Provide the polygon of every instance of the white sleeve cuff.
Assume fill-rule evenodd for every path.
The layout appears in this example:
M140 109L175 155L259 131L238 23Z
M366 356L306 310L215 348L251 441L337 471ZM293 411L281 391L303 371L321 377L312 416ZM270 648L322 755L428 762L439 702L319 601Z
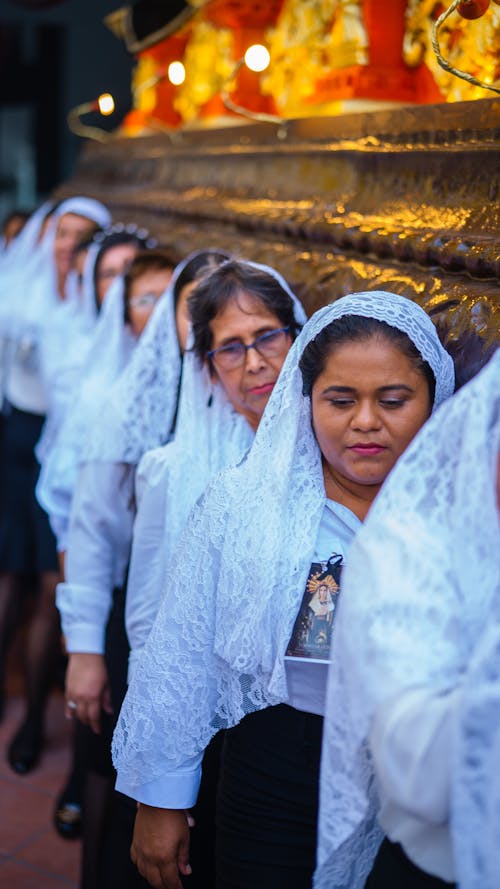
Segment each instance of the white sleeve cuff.
M68 653L90 653L103 655L105 651L105 629L101 627L97 627L91 624L81 623L73 623L70 628L65 631L63 629L65 640L65 647Z
M61 626L66 642L67 651L71 653L80 652L103 654L105 646L105 635L111 602L106 601L100 592L87 587L65 583L59 583L56 590L56 604L61 616Z
M160 808L177 809L191 808L195 805L198 794L201 778L201 764L202 754L197 758L198 764L194 770L181 770L165 775L146 784L131 786L118 772L116 784L116 790L144 804Z

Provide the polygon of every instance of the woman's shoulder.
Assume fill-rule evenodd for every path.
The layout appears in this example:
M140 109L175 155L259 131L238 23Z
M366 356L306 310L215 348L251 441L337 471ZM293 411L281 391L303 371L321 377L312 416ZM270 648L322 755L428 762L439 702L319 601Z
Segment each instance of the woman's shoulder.
M176 452L175 440L160 447L147 451L142 457L138 465L137 480L141 484L154 486L160 483L172 460Z

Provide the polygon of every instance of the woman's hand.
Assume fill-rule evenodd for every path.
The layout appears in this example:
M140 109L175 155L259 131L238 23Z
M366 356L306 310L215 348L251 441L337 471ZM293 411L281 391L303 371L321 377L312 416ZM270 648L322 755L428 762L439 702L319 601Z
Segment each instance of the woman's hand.
M108 713L112 713L108 676L103 656L99 654L83 653L72 653L69 657L66 679L65 697L66 701L65 712L68 719L75 716L83 723L90 726L97 735L100 731L100 717L101 709Z
M186 876L192 873L189 863L189 830L186 814L183 810L163 809L139 804L135 822L134 834L131 849L131 858L141 874L155 889L182 889L179 873Z

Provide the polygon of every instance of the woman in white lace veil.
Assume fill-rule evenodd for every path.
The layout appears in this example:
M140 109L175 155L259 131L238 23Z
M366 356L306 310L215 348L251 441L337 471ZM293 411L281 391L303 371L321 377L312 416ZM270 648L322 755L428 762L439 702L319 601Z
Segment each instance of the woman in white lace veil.
M243 354L237 373L247 382L251 380L254 386L277 377L292 341L307 318L303 308L282 277L273 269L247 261L229 260L217 269L195 289L189 301L194 333L184 359L175 439L163 448L147 453L141 462L136 487L138 506L126 594L126 627L131 648L129 674L137 660L156 616L170 558L192 507L213 477L224 468L239 461L250 446L270 392L258 396L258 414L248 418L241 405L233 406L230 374L206 357L206 350L215 348L231 334L235 342L254 343L262 352L250 351L248 361ZM192 860L195 866L194 888L210 889L213 885L215 797L222 737L218 737L210 747L203 761L203 781L194 815L195 825L192 835ZM215 334L210 331L217 318Z
M49 218L45 234L35 251L41 262L20 270L12 297L12 324L7 332L12 341L5 376L6 415L3 424L2 439L0 533L0 662L2 666L5 648L12 630L12 617L19 595L15 585L16 574L36 574L38 588L35 608L31 616L25 651L27 706L23 722L8 748L8 760L14 771L23 773L34 768L41 750L45 704L59 647L58 622L54 596L58 575L57 553L47 518L36 502L34 490L39 469L35 451L50 400L49 382L44 376L40 360L43 335L46 324L64 306L65 286L73 249L79 240L89 236L97 226L109 221L109 212L100 202L83 197L76 197L63 202ZM71 350L73 327L67 330L66 347Z
M199 349L193 348L194 338L191 332L189 346L184 357L178 416L174 441L159 449L146 454L139 467L137 485L138 514L136 519L127 590L126 613L127 634L131 645L131 661L138 658L156 615L166 569L179 535L195 502L216 474L241 459L253 441L254 431L245 416L233 407L215 367L210 373L209 363ZM227 261L190 296L191 311L197 314L197 302L215 303L217 288L226 286L225 281L232 281L234 295L228 296L228 302L237 297L241 289L247 289L258 296L262 273L272 276L292 301L296 331L305 324L306 316L302 306L280 274L270 267L247 261ZM290 310L277 303L288 323ZM197 324L205 328L207 320L197 320Z
M185 345L186 289L209 267L226 259L226 255L207 249L192 254L177 266L126 368L101 401L80 451L78 473L72 501L66 560L66 582L58 587L57 600L70 659L66 679L67 700L78 707L67 707L67 716L75 716L101 735L94 745L89 771L99 774L105 799L114 806L112 790L114 776L110 756L111 733L114 722L111 713L111 694L119 695L126 676L127 649L124 627L124 585L129 558L135 512L134 485L136 466L146 449L165 443L171 433L176 413L182 350ZM84 844L84 858L92 852L90 844ZM110 689L109 674L116 678L115 687ZM104 855L109 845L104 841L102 847ZM88 824L94 817L89 812Z
M70 267L72 250L77 242L72 237L73 233L66 227L66 220L68 216L81 221L80 238L86 237L93 232L84 221L90 221L98 228L103 228L111 222L110 213L104 205L93 199L79 196L67 199L60 203L50 215L47 227L37 251L40 257L38 264L36 275L32 275L32 269L28 266L25 273L20 269L18 288L23 290L22 297L17 297L13 321L16 338L29 339L35 349L48 326L49 331L51 321L57 318L56 308L66 314L68 307L65 301L65 286Z
M21 278L28 278L28 266L32 269L31 277L40 261L44 257L44 253L41 249L41 243L46 220L52 209L52 202L47 201L33 213L21 232L12 244L0 267L0 405L3 404L4 386L9 360L9 354L14 344L12 338L15 319L15 301L18 297L19 291L19 282Z
M427 362L430 378L414 370L421 401L411 432L394 434L400 443L391 450L391 463L431 410L453 392L453 363L439 342L434 326L420 307L394 294L374 292L348 296L314 314L292 346L246 459L214 481L191 514L169 566L162 605L125 699L113 742L119 789L142 802L133 853L141 871L154 884L178 888L177 864L188 874L185 827L179 809L190 806L196 797L201 753L217 730L241 724L233 738L241 742L240 728L249 727L251 749L268 735L273 738L276 771L288 758L290 737L303 737L305 746L299 770L319 769L319 716L323 708L324 658L312 658L306 682L285 658L314 560L329 576L332 538L342 558L361 519L342 504L324 467L328 441L319 446L311 424L311 398L304 391L300 361L324 333L334 336L342 319L354 324L372 318L376 329L368 336L378 376L395 385L396 367L386 370L385 336L400 336L420 362ZM309 885L314 855L315 803L309 800L306 815L300 803L292 806L300 814L295 848L284 838L286 862L281 862L293 886ZM365 367L366 335L355 343L344 330L345 341L323 356L329 375L342 374L347 355L358 385L370 388L369 404L383 400ZM236 851L236 881L244 878L237 861L246 860L250 883L275 877L275 860L260 861L257 877L250 863L261 855L257 847ZM262 855L279 828L279 816L273 828L257 815L243 830L252 839L263 825ZM160 854L144 839L163 814L168 840ZM221 819L235 822L244 810L258 812L254 801L231 807L223 800ZM386 409L398 411L407 399L403 394ZM380 456L380 446L369 443L371 456ZM339 413L356 401L355 396L339 405ZM227 846L222 856L224 876L228 867ZM342 349L342 360L334 360L336 349ZM279 740L276 735L275 717L280 723ZM274 790L262 787L263 798ZM305 842L307 862L301 860L303 848ZM436 384L433 398L429 378Z
M11 272L19 271L19 267L24 263L30 259L38 243L42 226L47 216L52 209L54 205L52 201L46 201L32 213L21 231L11 243L7 253L3 256L0 268L0 293L4 293L4 276Z
M96 318L93 332L85 351L85 359L71 392L72 404L56 427L52 446L45 449L46 453L37 487L37 498L48 514L57 540L59 552L65 552L72 495L76 481L81 450L87 433L103 399L128 364L139 338L125 319L125 290L134 288L135 273L133 261L139 250L145 247L145 239L140 240L134 235L121 231L113 233L92 246L85 263L81 299L83 304L92 307ZM142 258L137 268L138 272L146 270ZM131 268L126 276L121 273L127 265ZM175 264L171 261L171 271Z
M457 884L463 889L494 889L498 884L499 785L497 779L500 748L498 728L499 676L498 662L500 571L500 530L497 497L498 462L500 447L500 350L485 368L437 412L412 443L386 483L350 552L333 641L323 748L318 866L314 885L320 889L362 889L384 830L387 834L367 887L396 886L399 869L414 865L414 886Z
M50 396L48 415L41 438L37 446L37 456L42 465L48 460L69 407L73 403L82 378L89 370L89 351L96 333L96 325L100 316L100 310L114 276L122 273L145 241L123 231L123 226L119 226L119 232L107 228L108 234L100 230L91 241L80 244L73 256L73 267L69 272L66 284L66 296L64 304L46 323L42 339L41 358L42 370ZM118 324L110 333L109 351L101 356L103 380L110 384L111 378L108 372L114 368L119 354L122 324ZM86 250L81 277L77 271L80 255ZM71 334L71 345L68 349L68 339ZM84 438L85 430L84 426L80 434ZM101 339L103 325L99 325Z
M0 330L2 334L8 333L11 322L16 282L22 276L26 276L27 266L38 262L42 252L40 248L47 219L52 210L53 203L48 201L43 204L33 213L21 232L12 244L0 267Z

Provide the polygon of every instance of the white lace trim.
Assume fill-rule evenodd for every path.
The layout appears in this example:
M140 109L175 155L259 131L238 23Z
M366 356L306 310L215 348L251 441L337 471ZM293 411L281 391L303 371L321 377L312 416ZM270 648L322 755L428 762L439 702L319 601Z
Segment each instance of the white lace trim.
M82 462L120 462L136 465L145 452L166 442L171 428L176 408L181 362L180 352L177 337L173 299L173 283L171 282L156 307L125 371L113 385L101 403L100 409L83 447L81 458Z
M487 367L434 415L415 438L391 474L352 547L344 574L342 594L334 635L335 656L330 667L323 746L318 865L314 886L318 889L362 889L381 835L376 823L378 804L373 788L373 773L366 743L377 706L408 688L427 687L438 693L460 685L481 634L486 632L500 600L499 517L495 499L497 460L500 444L500 350ZM491 807L489 793L498 770L491 771L491 742L498 744L498 711L478 706L471 683L458 736L453 766L452 838L459 886L469 889L492 889L498 883L486 881L490 860L498 861L498 834L494 841L487 825ZM498 658L490 677L500 678Z
M104 398L131 358L137 341L124 321L124 279L120 275L112 283L97 320L80 377L81 382L78 393L73 399L53 444L43 462L36 490L37 498L52 519L59 519L68 525L72 495L76 482L83 445L88 429L92 427Z

